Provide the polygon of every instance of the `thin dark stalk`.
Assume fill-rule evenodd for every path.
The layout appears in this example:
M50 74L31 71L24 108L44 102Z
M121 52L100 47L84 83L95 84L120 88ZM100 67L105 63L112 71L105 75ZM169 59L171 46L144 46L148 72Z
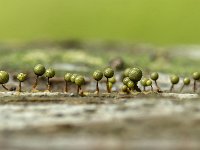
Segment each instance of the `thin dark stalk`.
M65 91L67 94L68 90L68 83L69 82L65 81Z
M47 85L47 90L50 91L51 89L50 78L48 78L47 81L48 82Z
M33 89L37 89L36 88L38 84L38 82L39 76L36 76L35 82L33 86Z
M79 95L79 92L81 88L80 86L77 86L77 95Z
M162 92L159 86L158 85L157 80L154 81L157 89L157 92Z
M98 80L96 83L96 89L97 95L99 95L99 91Z
M172 84L170 90L171 93L174 87L174 84Z
M155 81L155 84L157 88L157 90L161 90L160 89L158 85L157 81Z
M84 96L81 86L79 88L79 94L80 96Z
M144 85L143 87L143 91L146 91L146 87Z
M140 88L137 86L137 82L134 82L134 86L133 90L136 90L138 92L142 92Z
M2 84L2 86L5 90L10 91L6 86Z
M23 91L20 89L22 89L21 82L19 82L19 92Z

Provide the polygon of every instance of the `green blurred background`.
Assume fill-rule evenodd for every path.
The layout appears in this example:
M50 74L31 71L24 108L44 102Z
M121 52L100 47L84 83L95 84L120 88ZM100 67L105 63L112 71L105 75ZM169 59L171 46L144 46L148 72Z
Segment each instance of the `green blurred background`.
M68 39L89 40L104 40L117 41L119 40L124 41L144 43L151 43L159 45L193 44L200 44L200 0L0 0L0 41L9 41L20 42L36 40L64 40Z
M1 69L21 71L28 70L37 63L43 63L45 66L54 67L62 72L70 71L75 72L80 71L80 67L86 73L90 73L95 69L103 68L108 65L111 65L112 60L122 59L126 67L133 66L137 66L143 68L146 72L153 71L182 74L189 74L194 71L199 70L200 58L200 30L200 0L0 0L0 59Z

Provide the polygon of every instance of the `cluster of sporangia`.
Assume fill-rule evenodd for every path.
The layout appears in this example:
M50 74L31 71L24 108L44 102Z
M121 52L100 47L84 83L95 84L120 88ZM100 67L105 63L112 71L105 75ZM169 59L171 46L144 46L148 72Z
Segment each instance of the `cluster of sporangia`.
M160 92L162 92L158 85L157 81L160 75L156 72L151 73L149 79L145 78L142 78L143 76L141 69L137 68L128 68L124 71L123 76L123 85L121 89L122 92L128 94L135 91L140 92L141 92L141 90L138 86L138 81L143 87L143 91L146 91L146 87L150 87L152 92L153 91L154 91L152 83L153 80L154 82L156 87L155 91ZM107 80L106 82L107 92L111 93L112 86L116 81L115 77L114 76L114 71L112 68L108 67L103 72L99 70L94 71L93 76L93 77L96 81L96 90L95 92L98 96L99 92L99 81L102 80L102 79L104 75ZM45 91L51 91L51 88L50 79L54 77L55 75L55 70L51 68L47 69L43 66L43 65L39 64L35 66L33 70L36 76L36 79L32 89L32 92L37 92L36 88L38 84L38 78L44 75L47 79L47 90ZM74 83L77 85L77 94L82 95L83 95L83 91L82 91L81 87L85 82L84 76L76 74L66 73L64 77L65 85L65 92L68 92L68 84L69 82ZM9 90L5 85L9 80L9 74L5 71L0 71L0 83L3 87L4 89ZM193 89L194 93L197 89L197 83L200 79L200 72L194 72L192 75L193 80L194 80ZM178 84L180 79L177 75L173 75L170 77L171 85L170 92L172 92L173 91L174 85ZM17 76L19 83L18 91L21 92L21 83L25 81L27 79L27 75L23 73L19 73ZM180 93L184 88L184 87L189 85L191 83L191 79L189 77L185 77L183 80L183 84L180 90Z

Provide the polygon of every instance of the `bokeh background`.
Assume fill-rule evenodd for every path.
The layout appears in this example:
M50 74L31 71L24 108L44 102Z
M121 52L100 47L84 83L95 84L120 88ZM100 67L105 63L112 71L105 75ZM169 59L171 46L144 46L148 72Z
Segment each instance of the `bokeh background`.
M136 65L147 70L152 70L164 72L185 73L189 73L198 69L200 55L198 43L200 44L200 0L5 0L0 3L0 62L3 69L13 68L14 69L28 69L37 63L41 63L65 70L73 70L73 64L85 65L81 67L96 68L99 66L105 67L112 60L120 57L127 66L131 66Z
M134 42L143 42L159 44L196 44L200 43L200 19L199 21L200 13L200 0L27 0L2 0L0 3L0 40L3 41L11 40L22 41L26 41L44 39L60 40L71 39L92 40L96 39L111 40L122 40Z

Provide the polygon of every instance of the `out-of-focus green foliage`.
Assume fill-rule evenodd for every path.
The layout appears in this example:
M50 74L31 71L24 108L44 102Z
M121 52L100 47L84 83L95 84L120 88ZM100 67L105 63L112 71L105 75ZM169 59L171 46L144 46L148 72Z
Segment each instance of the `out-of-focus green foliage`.
M187 44L200 43L200 0L2 0L0 3L0 41L13 40L22 41L22 42L26 41L46 39L54 40L69 39L75 39L88 40L92 39L115 40L124 40L138 42L145 42L159 44L181 44L179 43Z

